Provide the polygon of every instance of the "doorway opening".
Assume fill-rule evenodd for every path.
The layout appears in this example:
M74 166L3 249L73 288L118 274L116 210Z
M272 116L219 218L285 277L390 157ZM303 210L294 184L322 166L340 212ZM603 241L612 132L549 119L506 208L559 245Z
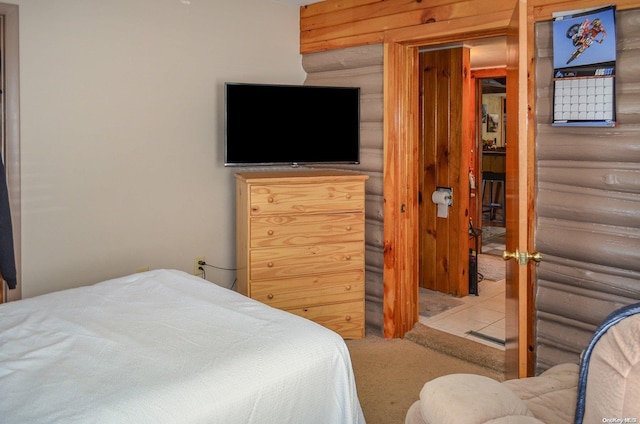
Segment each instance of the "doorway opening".
M475 262L472 267L474 256L470 256L469 279L473 278L474 266L478 282L475 293L471 291L467 296L457 297L419 287L419 301L420 305L419 322L432 328L493 347L504 350L506 337L505 311L506 307L506 264L502 257L506 244L505 194L506 172L506 89L505 46L499 40L497 46L502 47L502 55L496 55L496 46L490 50L494 58L490 65L495 67L476 70L472 68L471 77L475 107L471 118L475 122L468 143L461 143L469 149L471 186L469 200L470 233L475 230L478 235L475 245L471 244L470 249L476 251Z
M526 203L533 192L533 168L527 166L531 161L531 126L528 126L527 100L530 63L528 59L527 10L521 2L516 2L512 13L505 13L504 19L456 29L452 33L437 23L430 25L430 31L397 31L386 34L384 46L385 61L384 84L384 137L385 159L384 186L384 237L385 243L383 272L384 294L384 334L385 338L402 337L415 325L417 319L419 246L418 219L418 167L415 157L420 141L419 85L418 54L420 48L467 40L478 40L487 37L502 37L505 41L503 53L508 74L508 120L509 148L514 159L523 156L523 160L508 163L508 172L513 176L507 186L507 226L511 229L506 249L514 249L510 256L515 259L515 248L525 252L531 248L532 234L528 231L535 211ZM530 374L532 343L531 273L529 267L522 266L514 260L509 260L506 266L507 282L506 321L507 341L505 353L507 376L511 378ZM467 234L468 218L465 229L460 228L460 234ZM462 212L453 205L455 214Z
M506 202L506 80L505 70L496 70L495 75L477 78L476 137L477 165L477 173L480 177L478 191L478 214L475 221L480 223L481 241L480 253L490 255L501 256L505 249L506 235L506 216L505 212Z

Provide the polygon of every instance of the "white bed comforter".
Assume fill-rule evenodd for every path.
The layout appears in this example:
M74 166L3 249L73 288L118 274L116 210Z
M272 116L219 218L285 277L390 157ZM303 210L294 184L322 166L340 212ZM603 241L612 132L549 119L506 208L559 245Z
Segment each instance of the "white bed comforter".
M325 424L365 422L356 391L349 353L343 340L335 333L307 320L267 306L183 272L172 270L156 270L107 281L91 286L62 291L6 304L0 306L0 422L5 423L267 423Z

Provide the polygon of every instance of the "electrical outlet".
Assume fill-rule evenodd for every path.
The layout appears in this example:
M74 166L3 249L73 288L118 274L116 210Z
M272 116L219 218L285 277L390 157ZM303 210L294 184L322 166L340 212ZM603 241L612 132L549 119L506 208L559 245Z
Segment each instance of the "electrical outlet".
M204 275L204 271L198 268L202 267L204 266L199 264L200 261L205 261L205 257L203 256L199 256L194 258L194 269L193 274L196 276L202 276Z

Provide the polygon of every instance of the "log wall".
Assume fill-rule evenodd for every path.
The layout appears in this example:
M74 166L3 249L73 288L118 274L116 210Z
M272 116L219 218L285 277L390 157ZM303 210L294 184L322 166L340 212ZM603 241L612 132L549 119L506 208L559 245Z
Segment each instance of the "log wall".
M383 45L377 44L308 54L303 56L302 65L307 74L305 85L357 86L361 88L361 132L360 165L334 165L330 167L354 170L369 175L366 185L366 237L366 294L366 320L367 330L382 335L383 321L383 300L384 296L382 275L383 265L383 91Z
M551 12L601 6L601 0L568 1L564 0L528 0L529 13L535 25L536 97L535 104L537 199L536 247L545 257L538 268L535 290L536 318L536 374L559 362L575 362L596 326L609 312L620 306L640 301L640 130L640 66L638 0L621 0L616 2L618 13L618 51L616 93L618 127L607 129L552 127L552 67ZM359 85L363 83L362 166L355 168L370 175L367 185L367 327L383 328L383 181L382 84L383 41L389 32L441 22L454 28L496 19L510 13L514 0L328 0L301 8L301 51L309 84Z
M536 62L536 163L537 185L536 202L537 220L535 245L545 258L538 267L535 294L536 316L536 374L560 362L576 362L598 324L612 311L622 306L640 301L640 9L617 11L616 107L618 126L613 128L552 127L553 99L553 68L552 25L550 21L537 23L535 28Z

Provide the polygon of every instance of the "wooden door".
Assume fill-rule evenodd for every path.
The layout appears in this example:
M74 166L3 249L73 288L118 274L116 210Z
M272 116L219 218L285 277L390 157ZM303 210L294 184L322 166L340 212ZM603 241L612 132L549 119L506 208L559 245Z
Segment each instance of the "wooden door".
M533 204L533 168L528 167L532 153L528 143L527 120L528 116L527 91L527 33L526 0L518 0L507 33L507 112L506 219L507 236L506 241L506 252L529 252L533 242L529 229L533 228L529 204ZM506 262L506 364L507 378L525 377L530 374L528 367L528 360L531 350L528 342L531 335L531 316L530 312L531 290L530 262L522 263L515 257Z
M420 172L418 176L420 189L419 223L420 231L420 286L433 290L464 297L469 291L469 238L468 234L469 218L469 183L468 176L472 139L468 123L471 119L472 96L470 78L470 52L468 47L423 51L419 56L420 70L422 120L419 155ZM432 194L438 187L451 188L453 201L444 217L437 214L438 206L432 202Z

